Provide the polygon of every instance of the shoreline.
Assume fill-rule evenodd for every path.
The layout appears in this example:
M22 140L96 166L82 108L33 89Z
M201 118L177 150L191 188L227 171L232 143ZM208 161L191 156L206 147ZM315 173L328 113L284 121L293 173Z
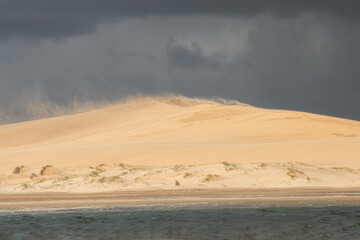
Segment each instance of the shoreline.
M273 189L229 189L225 190L211 189L173 190L139 191L108 192L96 193L32 193L0 194L0 212L19 211L67 210L76 209L113 208L123 208L162 207L189 207L224 206L273 207L300 206L314 205L319 206L360 206L360 188L275 188Z

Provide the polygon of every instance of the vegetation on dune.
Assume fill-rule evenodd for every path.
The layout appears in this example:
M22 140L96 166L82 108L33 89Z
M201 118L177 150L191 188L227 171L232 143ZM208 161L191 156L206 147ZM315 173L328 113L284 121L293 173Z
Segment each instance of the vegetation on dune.
M44 175L44 174L46 170L47 169L53 166L51 165L45 165L47 166L43 166L40 172L40 175Z
M266 163L261 163L260 166L263 170L265 168L269 165Z
M37 178L38 176L34 173L32 173L30 177L30 179Z
M219 178L219 175L215 174L208 174L204 180L206 182L214 181L215 180Z
M221 163L225 166L225 170L227 171L230 171L236 169L237 168L237 164L235 164L227 162L226 163L225 161Z
M300 170L292 168L287 168L287 175L291 177L293 179L299 175L297 174L304 175L304 172Z
M19 166L15 167L14 172L13 170L13 174L19 174L24 167L22 164L21 166Z
M95 170L93 172L92 170L88 176L91 177L98 177L99 176L99 172Z
M193 177L193 174L189 172L186 172L183 177L185 178L189 178Z
M360 172L359 170L357 170L347 167L332 167L333 170L345 171L350 172L355 174L359 174Z

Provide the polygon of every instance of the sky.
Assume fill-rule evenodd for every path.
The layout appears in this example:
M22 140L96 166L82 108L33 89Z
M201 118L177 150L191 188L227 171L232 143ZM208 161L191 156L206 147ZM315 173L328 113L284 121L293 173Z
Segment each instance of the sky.
M115 101L134 94L156 94L173 93L191 97L231 99L259 107L296 110L360 120L360 1L352 0L171 0L0 0L0 123L10 123L55 115L61 110L85 105Z

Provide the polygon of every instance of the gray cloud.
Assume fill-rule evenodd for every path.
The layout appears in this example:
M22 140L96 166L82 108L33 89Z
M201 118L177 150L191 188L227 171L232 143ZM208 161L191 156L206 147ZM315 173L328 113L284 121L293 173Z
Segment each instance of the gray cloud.
M196 42L192 42L190 49L180 44L170 35L167 45L167 49L166 53L168 61L173 66L182 68L187 69L200 69L204 68L209 69L214 69L212 70L219 69L220 65L217 61L214 53L213 56L206 56L201 46Z
M117 4L124 1L103 1L97 9L93 0L63 1L54 0L46 4L41 0L23 2L18 0L0 1L0 45L0 123L19 121L60 114L84 104L113 101L130 94L139 93L157 94L164 92L171 92L198 97L224 97L263 107L299 110L350 118L360 120L360 109L357 105L360 101L360 70L357 65L360 61L360 22L356 14L356 2L348 1L325 2L321 1L289 1L266 1L250 2L245 6L246 1L217 1L207 0L207 5L202 1L182 1L177 5L159 1L130 1L120 9ZM290 6L287 2L295 4Z
M17 37L27 37L40 39L45 37L58 38L92 33L97 28L99 24L116 21L120 19L132 17L144 18L151 16L173 16L196 15L210 15L232 17L236 16L249 17L253 17L262 14L268 14L283 18L295 17L304 13L325 13L335 15L342 18L353 19L358 19L360 15L360 3L356 0L347 0L339 1L319 0L315 1L311 0L222 0L221 2L217 0L183 0L179 1L159 0L80 0L73 1L69 0L29 0L0 0L0 39L5 39Z

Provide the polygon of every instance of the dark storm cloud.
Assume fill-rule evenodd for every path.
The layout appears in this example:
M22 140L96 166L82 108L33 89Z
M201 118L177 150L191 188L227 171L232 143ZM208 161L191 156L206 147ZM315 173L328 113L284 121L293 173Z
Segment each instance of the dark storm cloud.
M62 114L63 109L74 109L73 105L91 102L111 102L133 93L157 94L164 92L171 92L193 97L223 97L262 107L292 109L356 119L360 120L360 80L360 26L359 1L299 0L238 0L234 1L218 0L128 0L0 0L0 124Z
M54 0L0 0L0 39L19 36L26 37L41 38L48 37L55 38L92 33L100 23L115 21L124 18L130 17L199 15L236 16L240 16L249 17L266 13L279 17L287 18L297 16L303 13L327 13L335 15L342 18L353 19L358 19L360 15L360 1L356 0L344 0L340 1L320 0L230 0L181 0L177 1L165 0Z
M207 56L204 52L201 46L197 42L192 42L190 49L178 43L174 38L170 36L167 45L166 53L168 61L171 65L185 69L201 69L203 68L208 69L212 69L214 70L220 68L220 63L217 62L215 56Z

